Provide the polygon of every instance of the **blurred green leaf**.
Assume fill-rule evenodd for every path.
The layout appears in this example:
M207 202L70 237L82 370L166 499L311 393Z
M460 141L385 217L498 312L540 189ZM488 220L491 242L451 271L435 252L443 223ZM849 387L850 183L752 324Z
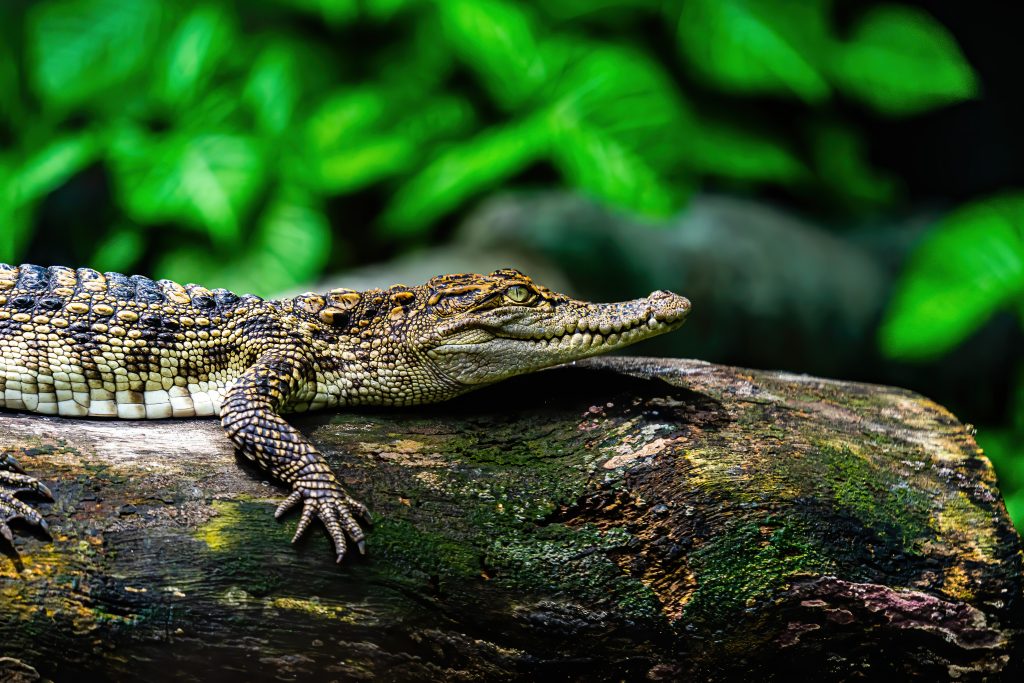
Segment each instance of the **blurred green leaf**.
M261 216L256 230L250 241L234 252L232 259L224 259L223 255L186 244L165 254L157 263L156 274L181 282L202 282L210 286L225 287L237 292L252 292L264 296L277 295L286 289L305 284L320 273L330 254L331 244L331 231L322 207L312 195L298 187L287 185L278 189ZM211 282L210 273L217 273L216 280Z
M469 130L475 119L471 106L464 99L444 96L424 100L416 98L418 94L391 87L376 86L345 90L330 96L311 116L306 126L313 183L324 191L332 193L349 192L397 174L409 171L421 156L424 145Z
M407 116L398 121L392 129L393 134L420 143L428 142L470 132L478 122L472 107L468 101L463 98L446 95L441 95L419 103L416 108L414 116Z
M834 124L819 125L812 129L814 158L817 174L838 196L848 199L851 204L858 206L875 206L888 204L893 200L897 188L895 180L871 167L866 157L863 140L850 129Z
M78 133L57 138L41 149L21 161L10 155L0 160L0 262L10 262L18 259L25 243L31 232L31 221L35 212L35 207L40 200L95 160L98 152L96 138L90 133Z
M1024 530L1024 433L1008 429L988 428L980 428L976 435L977 442L992 462L997 474L999 487L1004 499L1010 517L1018 531Z
M217 63L237 42L233 17L220 5L203 4L193 9L181 22L172 35L166 53L159 86L159 90L165 101L178 104L186 104L195 99L197 92L213 74Z
M1017 369L1016 377L1010 402L1012 424L1024 443L1024 363L1021 363ZM1024 487L1024 478L1021 482L1022 489ZM1024 305L1024 296L1021 302Z
M79 104L112 87L123 83L135 75L145 64L154 44L160 22L161 6L156 0L65 0L58 2L40 2L31 8L28 18L28 44L32 79L39 96L49 104L59 106Z
M263 48L253 66L244 90L244 95L255 115L257 124L261 130L272 135L278 135L285 131L291 122L300 94L298 84L298 68L294 60L295 50L285 43L276 43Z
M33 202L41 199L96 159L98 150L96 138L91 133L81 133L58 138L25 160L10 178L11 188L15 193L14 201L24 203Z
M446 0L437 5L442 17L444 34L464 63L479 74L483 86L489 90L500 105L510 109L521 105L541 87L550 76L541 55L528 5L517 4L500 0Z
M380 123L388 120L395 111L395 106L399 104L400 96L386 88L375 86L366 86L359 88L345 89L331 95L310 116L306 126L308 136L313 147L318 150L328 151L347 141L360 139L366 131L378 129Z
M12 163L0 157L0 227L0 263L17 263L21 255L23 245L30 232L32 213L32 205L22 201L18 196L14 177L16 173Z
M722 122L703 121L691 136L679 143L684 150L686 166L692 170L704 174L746 181L766 181L788 184L806 177L807 172L803 164L780 140Z
M15 127L24 125L26 103L23 94L14 50L12 45L3 40L4 35L0 34L0 91L3 95L0 99L0 123L6 122ZM0 21L4 17L0 15Z
M376 21L386 21L391 19L401 11L413 6L425 4L431 0L362 0L362 5L365 9L367 16Z
M725 90L738 93L791 93L808 102L817 103L829 97L830 89L822 71L828 56L828 33L826 20L831 0L687 0L682 5L678 25L678 39L683 54L699 75Z
M0 222L4 224L4 229L0 231L0 263L16 263L20 260L25 241L30 233L33 212L31 208L24 205L19 205L11 202L6 198L0 195Z
M184 135L149 136L139 131L125 130L116 138L117 144L111 149L111 160L122 204L132 219L144 223L170 221L205 229L215 242L231 244L239 242L241 222L263 180L264 166L261 147L254 139L236 134L212 133Z
M686 140L696 132L692 114L664 69L644 54L631 49L579 40L553 42L546 49L550 61L563 63L562 73L550 84L559 109L571 113L572 118L601 133L610 137L657 169L667 171L677 167L684 152L685 144L666 144L667 140Z
M322 156L319 163L317 178L318 187L327 193L339 194L353 191L377 181L394 175L410 167L416 158L417 149L412 140L391 136L380 136L367 139Z
M535 118L488 130L465 142L454 145L444 151L398 190L383 219L386 229L393 234L410 234L424 231L435 220L477 193L493 187L502 181L521 171L541 157L546 150L548 137L547 124L543 118Z
M665 6L664 0L540 0L537 4L546 15L561 21L589 18L599 18L606 21L616 21L625 18L646 18L639 10L647 10L654 16Z
M569 183L596 198L614 205L649 216L660 217L671 215L680 207L683 198L691 188L672 187L663 181L644 161L610 136L574 118L568 110L559 109L550 117L552 153L555 163Z
M145 240L138 226L130 225L123 225L116 228L100 241L89 261L90 266L102 272L117 272L128 273L137 264L145 249Z
M838 50L834 64L834 76L839 87L883 113L891 115L909 115L975 96L977 92L976 78L949 32L925 11L903 5L883 5L870 8L853 29L850 40Z
M890 357L914 359L935 357L947 351L971 334L996 311L1017 301L1024 295L1024 194L1004 196L971 204L953 213L932 230L915 252L898 285L880 330L881 349Z
M296 9L320 16L326 23L336 27L350 23L358 18L360 0L271 0L277 4Z
M320 274L329 257L331 248L331 227L325 216L324 208L314 196L300 188L287 185L280 188L261 217L254 239L255 251L267 254L278 261L282 277L280 282L273 285L275 290L305 283Z

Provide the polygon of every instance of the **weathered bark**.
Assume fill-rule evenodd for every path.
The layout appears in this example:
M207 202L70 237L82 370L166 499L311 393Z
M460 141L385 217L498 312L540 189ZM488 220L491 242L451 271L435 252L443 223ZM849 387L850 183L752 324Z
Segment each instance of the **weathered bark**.
M907 391L675 360L604 359L521 378L442 405L419 409L312 415L294 419L377 515L366 555L335 566L326 536L317 532L296 548L287 543L296 518L278 524L271 513L282 492L239 463L214 420L138 423L66 420L8 413L0 415L0 446L53 489L57 502L40 506L53 527L53 542L27 534L17 540L21 556L0 560L0 675L76 680L231 680L296 679L466 680L553 676L563 680L704 679L875 679L884 674L965 680L1010 679L1021 673L1022 551L995 486L992 470L966 428L940 406Z

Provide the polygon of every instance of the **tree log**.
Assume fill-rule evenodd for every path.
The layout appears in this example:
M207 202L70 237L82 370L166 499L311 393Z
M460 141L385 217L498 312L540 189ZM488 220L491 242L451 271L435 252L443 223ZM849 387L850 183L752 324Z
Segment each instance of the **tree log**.
M1001 502L991 467L966 428L941 406L905 390L677 360L601 358L520 378L433 407L292 416L376 517L366 553L335 564L328 540L319 530L295 547L287 544L297 518L275 523L272 512L283 491L237 458L215 419L138 422L71 420L13 413L0 414L0 449L52 488L56 502L38 504L51 526L52 542L18 526L17 549L0 558L0 680L324 680L715 680L738 676L763 680L872 680L887 674L924 679L1011 680L1022 673L1022 546Z

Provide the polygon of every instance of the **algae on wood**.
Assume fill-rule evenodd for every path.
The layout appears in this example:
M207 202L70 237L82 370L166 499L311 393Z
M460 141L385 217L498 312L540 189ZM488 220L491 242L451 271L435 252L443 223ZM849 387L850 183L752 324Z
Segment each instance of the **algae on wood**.
M762 679L858 679L886 674L1009 680L1021 673L1022 552L986 461L968 431L941 407L909 391L676 360L597 359L507 382L446 404L407 410L372 410L293 417L375 515L366 555L336 566L325 534L314 533L296 548L287 544L296 521L274 522L271 513L283 492L237 460L215 420L140 422L75 421L12 413L0 413L0 449L50 486L57 501L39 505L54 530L52 543L27 533L0 566L0 674L68 680L362 680L497 680L554 676L564 680L721 679L742 674Z

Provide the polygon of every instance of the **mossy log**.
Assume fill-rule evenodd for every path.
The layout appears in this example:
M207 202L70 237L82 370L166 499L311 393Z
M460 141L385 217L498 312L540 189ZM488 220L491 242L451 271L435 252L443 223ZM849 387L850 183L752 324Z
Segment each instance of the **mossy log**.
M0 559L0 679L73 681L434 680L715 680L738 676L766 680L876 680L884 674L930 679L1011 680L1022 673L1022 549L996 488L991 467L964 426L942 407L909 391L679 360L598 359L505 382L443 405L405 410L372 410L296 417L293 422L319 446L353 491L376 512L366 554L336 565L327 538L319 530L297 546L287 543L297 519L275 522L271 513L283 492L237 459L215 420L131 422L69 420L11 413L0 414L0 447L53 490L55 503L39 505L51 525L52 542L19 526L18 551Z

